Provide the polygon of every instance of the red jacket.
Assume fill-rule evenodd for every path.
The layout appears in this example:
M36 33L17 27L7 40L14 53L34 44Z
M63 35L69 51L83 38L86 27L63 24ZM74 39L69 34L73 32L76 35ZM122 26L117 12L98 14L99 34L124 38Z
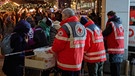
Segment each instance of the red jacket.
M90 21L85 24L85 26L87 30L87 34L86 45L87 49L85 49L84 59L86 62L93 63L106 61L106 55L104 45L102 33L100 29L95 25L93 21L90 20Z
M110 23L112 26L113 32L109 35L106 37L107 43L108 53L113 54L123 54L124 52L124 30L122 24L115 24L115 23L111 21Z
M52 52L55 52L57 56L57 64L60 69L65 70L73 71L77 71L81 69L81 65L83 58L84 50L86 35L86 31L84 26L80 24L77 18L78 17L72 16L74 17L71 17L61 22L61 27L57 34L52 47Z

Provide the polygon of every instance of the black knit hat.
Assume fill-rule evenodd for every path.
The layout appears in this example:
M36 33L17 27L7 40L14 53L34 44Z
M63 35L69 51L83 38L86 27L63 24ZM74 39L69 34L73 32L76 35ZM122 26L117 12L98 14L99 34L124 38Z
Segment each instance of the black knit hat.
M110 11L106 14L109 16L113 16L116 15L116 12L112 11Z
M80 22L80 23L84 25L88 22L87 18L83 17L81 17Z

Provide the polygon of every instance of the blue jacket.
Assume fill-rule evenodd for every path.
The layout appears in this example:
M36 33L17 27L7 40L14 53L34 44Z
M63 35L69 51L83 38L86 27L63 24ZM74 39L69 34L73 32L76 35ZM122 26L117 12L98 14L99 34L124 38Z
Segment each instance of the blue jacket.
M14 30L14 33L11 37L11 48L13 48L13 52L15 52L24 51L26 48L26 43L25 38L31 27L29 23L28 22L24 20L20 20L16 26Z

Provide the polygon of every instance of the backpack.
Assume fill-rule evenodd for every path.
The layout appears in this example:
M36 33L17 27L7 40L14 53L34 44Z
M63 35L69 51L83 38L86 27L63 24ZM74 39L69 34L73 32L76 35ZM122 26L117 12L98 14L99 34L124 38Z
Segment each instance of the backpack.
M50 30L52 23L47 17L45 22L44 19L40 21L39 22L39 26L41 26L45 33L48 41L50 44Z
M46 33L44 31L41 27L37 27L39 28L35 28L34 33L34 35L33 40L35 41L35 45L38 49L38 47L48 46L49 44L48 40L47 39Z
M6 35L2 41L1 44L1 54L4 55L11 53L13 50L10 46L10 39L12 35L13 34L8 34L10 35Z

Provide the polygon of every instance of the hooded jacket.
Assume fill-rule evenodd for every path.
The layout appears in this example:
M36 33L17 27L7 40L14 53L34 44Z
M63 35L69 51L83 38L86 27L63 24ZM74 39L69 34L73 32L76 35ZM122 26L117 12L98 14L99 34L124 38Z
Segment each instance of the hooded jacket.
M86 43L85 42L86 46L85 44L86 49L85 50L84 59L86 62L93 63L102 62L106 61L106 55L104 45L102 33L100 29L99 29L97 25L95 25L95 23L91 20L87 21L85 18L81 18L81 21L80 21L83 25L84 23L84 25L87 30L87 34Z
M115 16L110 19L108 19L108 22L107 22L105 30L103 31L103 35L106 42L107 48L107 50L109 54L109 61L112 63L118 62L122 62L123 58L124 50L124 30L121 22L119 17Z
M50 20L47 18L42 19L44 20L39 21L39 24L38 24L44 31L47 37L48 42L50 42L50 28L52 24Z
M115 16L114 17L108 20L105 31L103 31L103 34L107 42L108 53L113 54L123 54L124 52L124 30L121 22L119 17ZM110 29L107 29L108 28Z
M26 47L26 43L25 38L31 27L29 23L28 22L24 20L20 20L16 26L13 32L15 33L11 36L11 48L13 48L13 52L15 52L24 51Z
M25 50L26 48L27 43L26 42L25 38L27 33L28 33L30 28L30 24L26 21L24 20L20 20L16 26L14 30L14 32L11 37L10 40L11 41L10 44L11 48L13 48L13 53L16 52L20 52ZM3 67L2 69L5 74L8 75L14 75L18 74L19 76L23 76L23 72L21 71L24 69L19 66L24 66L24 55L25 57L24 53L20 53L22 54L18 53L20 54L10 55L5 57Z

